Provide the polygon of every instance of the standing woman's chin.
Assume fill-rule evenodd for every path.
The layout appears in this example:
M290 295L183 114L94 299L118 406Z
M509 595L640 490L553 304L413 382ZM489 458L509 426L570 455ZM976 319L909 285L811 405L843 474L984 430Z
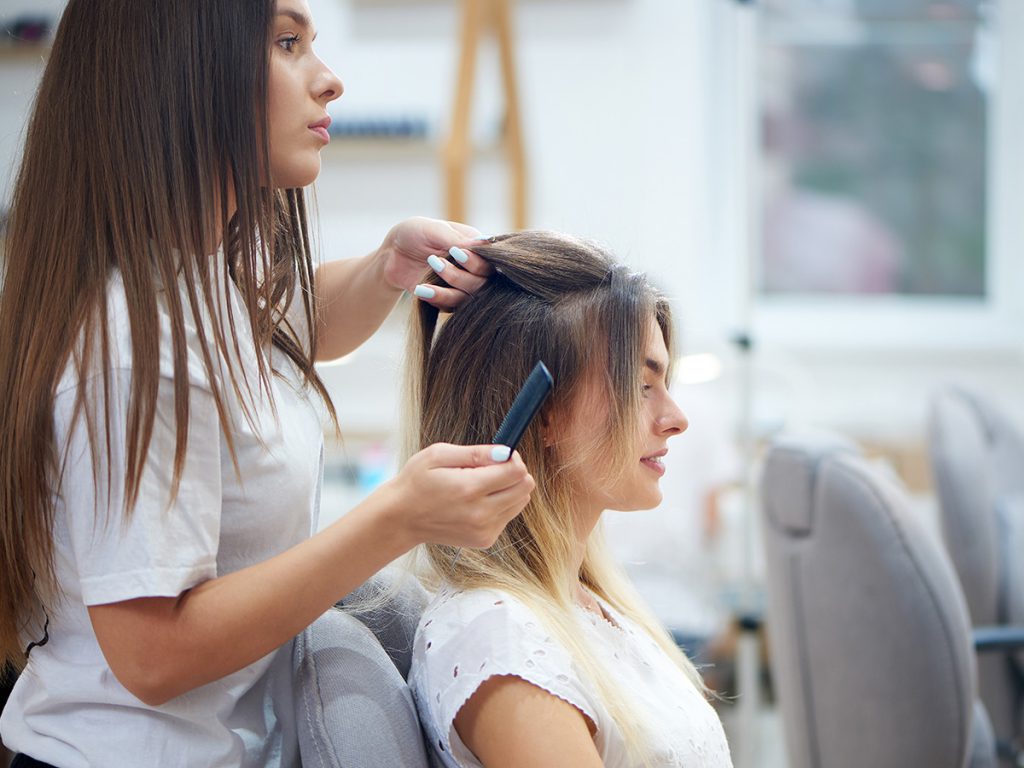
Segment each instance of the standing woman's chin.
M291 189L308 187L316 181L321 171L321 161L318 153L300 163L295 163L284 169L274 170L273 175L273 187L279 189Z

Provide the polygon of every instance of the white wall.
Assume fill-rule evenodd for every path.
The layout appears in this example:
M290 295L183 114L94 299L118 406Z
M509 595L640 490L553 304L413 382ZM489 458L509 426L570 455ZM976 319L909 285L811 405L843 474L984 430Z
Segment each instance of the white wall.
M5 207L9 198L18 156L23 139L24 124L28 116L41 68L41 62L20 58L9 60L0 59L0 199ZM64 0L0 0L0 22L6 22L25 13L37 16L57 15L64 6Z
M577 232L606 242L626 260L655 274L659 283L685 307L696 283L703 223L700 172L703 121L691 118L701 95L701 3L666 0L564 0L544 3L525 1L518 8L519 69L530 177L530 226ZM322 40L338 40L335 45L320 44L321 51L346 83L346 95L334 106L337 116L411 112L425 116L443 135L452 101L458 32L457 3L337 3L321 0L314 5ZM408 214L444 215L442 179L436 159L427 153L374 151L362 161L354 148L328 148L318 193L326 255L332 257L370 250L390 224ZM480 159L471 177L469 222L491 234L510 227L506 194L507 177L499 158L492 151ZM485 144L503 111L494 42L481 40L481 68L475 94L475 133ZM328 376L351 377L360 362L358 358L347 370L328 371Z

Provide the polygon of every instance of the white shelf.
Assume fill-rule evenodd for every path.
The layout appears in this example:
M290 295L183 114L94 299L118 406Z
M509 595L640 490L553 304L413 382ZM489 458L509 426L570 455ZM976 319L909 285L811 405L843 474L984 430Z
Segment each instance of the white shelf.
M441 149L435 141L425 138L370 138L339 136L332 136L330 144L321 151L324 156L370 158L385 157L390 158L399 157L403 158L418 157L439 157Z
M338 136L332 136L332 142L322 150L323 158L356 159L364 161L405 159L428 159L441 161L444 146L434 138L369 138ZM502 152L501 144L493 143L475 149L472 154L473 159L497 157ZM424 0L402 0L410 2Z
M0 64L11 63L37 62L41 64L47 60L51 49L50 45L46 44L22 44L20 45L6 45L0 46Z

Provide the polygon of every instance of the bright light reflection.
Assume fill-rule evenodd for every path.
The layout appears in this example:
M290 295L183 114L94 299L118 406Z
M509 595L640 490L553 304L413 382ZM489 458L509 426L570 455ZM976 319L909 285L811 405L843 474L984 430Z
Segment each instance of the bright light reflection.
M675 381L680 384L696 384L709 382L719 378L722 372L722 362L717 356L711 353L700 353L683 356L677 360L675 368Z
M319 361L315 364L317 368L337 367L347 365L353 360L355 353L351 353L334 360L326 361Z

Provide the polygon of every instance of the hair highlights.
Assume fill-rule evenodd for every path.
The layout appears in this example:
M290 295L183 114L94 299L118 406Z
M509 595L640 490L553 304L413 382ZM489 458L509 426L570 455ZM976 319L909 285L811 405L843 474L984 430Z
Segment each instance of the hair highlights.
M667 346L671 350L671 318L668 303L642 275L628 271L599 246L575 238L547 232L527 232L497 237L473 249L496 269L496 274L439 327L438 310L420 302L412 340L410 397L418 430L410 449L441 441L470 444L489 443L519 386L539 359L545 362L555 378L555 391L524 436L518 449L538 484L530 502L487 551L461 550L434 544L423 548L433 576L458 588L498 588L518 596L547 623L587 672L640 760L644 762L643 723L629 704L628 692L616 690L575 628L572 609L577 579L626 615L639 622L703 691L699 675L642 603L622 573L603 549L599 530L591 536L580 572L574 574L577 545L573 497L583 466L624 470L635 451L644 355L652 316L656 319ZM545 445L539 422L571 409L583 398L596 398L604 407L593 409L594 417L605 419L602 441L571 457Z

